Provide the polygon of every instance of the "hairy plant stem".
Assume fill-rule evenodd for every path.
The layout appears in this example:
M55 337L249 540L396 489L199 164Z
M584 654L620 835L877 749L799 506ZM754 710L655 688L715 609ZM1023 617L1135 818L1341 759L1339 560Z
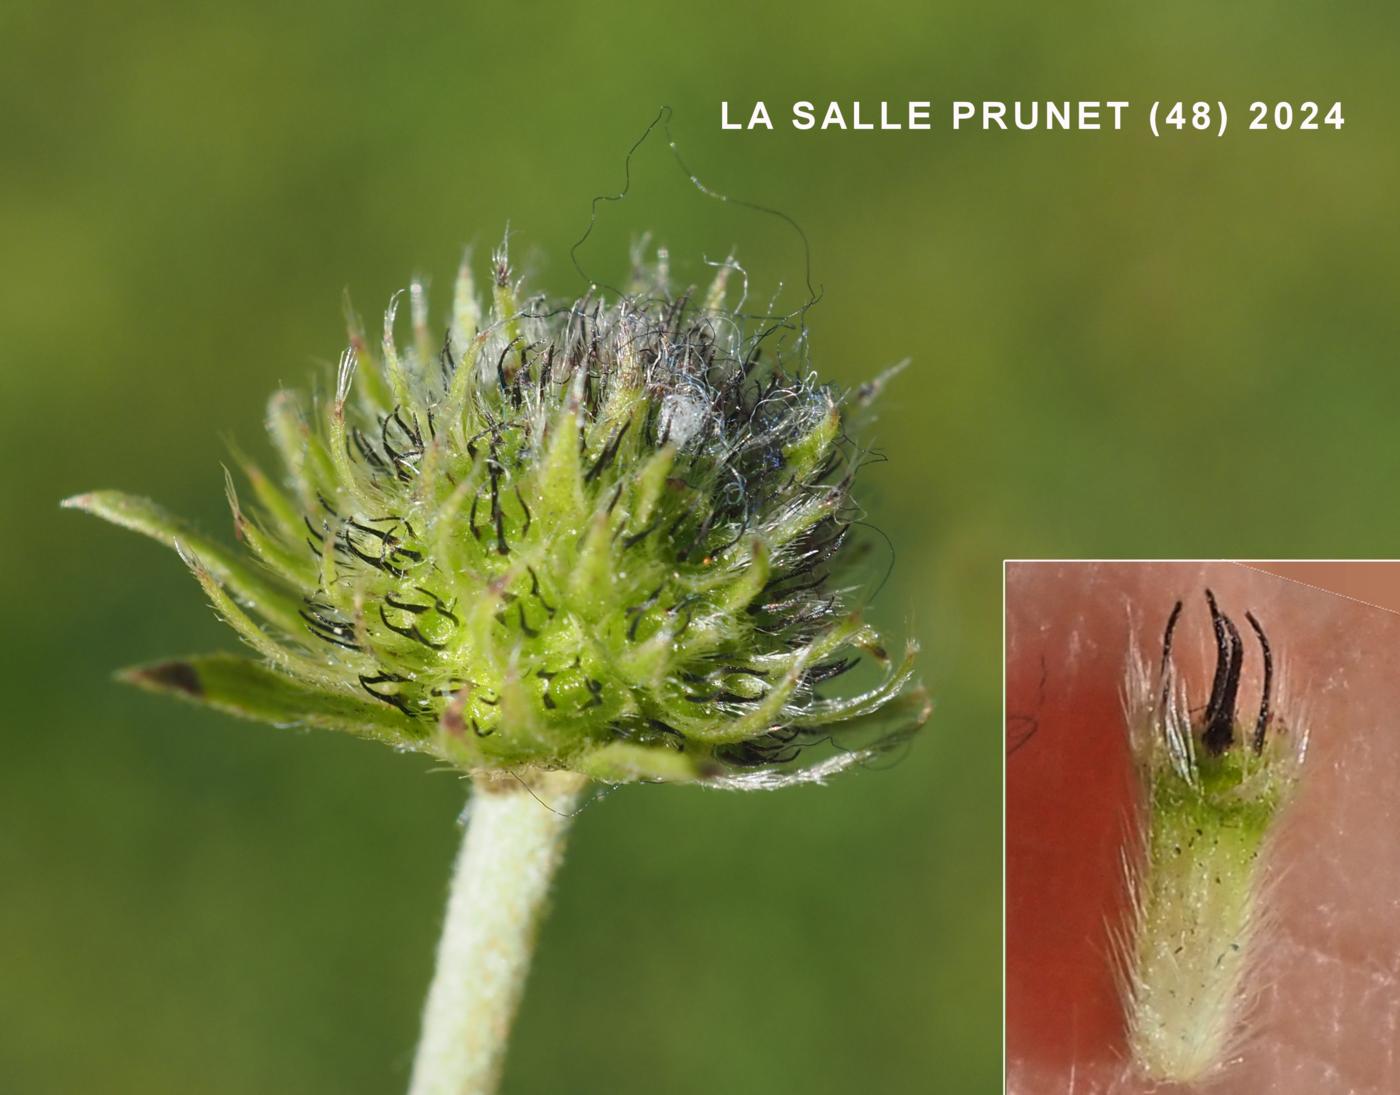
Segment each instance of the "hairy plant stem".
M421 1033L410 1086L410 1095L490 1095L498 1089L510 1029L521 999L549 886L560 861L572 814L586 783L586 778L570 772L543 772L523 781L507 775L476 778L465 836L456 863L432 982L424 1008Z

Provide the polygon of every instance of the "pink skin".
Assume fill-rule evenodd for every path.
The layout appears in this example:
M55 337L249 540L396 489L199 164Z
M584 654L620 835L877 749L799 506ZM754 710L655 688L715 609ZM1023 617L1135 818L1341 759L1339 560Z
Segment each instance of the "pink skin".
M1400 1093L1400 615L1236 564L1009 564L1007 576L1007 932L1007 1046L1010 1095L1206 1091L1212 1095ZM1124 888L1118 860L1135 788L1119 697L1130 632L1150 659L1159 658L1162 628L1176 599L1187 602L1176 632L1175 657L1188 682L1193 707L1205 703L1214 653L1202 591L1208 586L1243 630L1246 609L1259 618L1284 669L1295 711L1304 699L1311 741L1302 781L1274 846L1272 906L1276 917L1238 1049L1209 1081L1191 1088L1147 1083L1133 1074L1127 1055L1105 924L1121 915ZM1240 718L1251 723L1258 704L1262 661L1251 631L1246 631L1246 668Z

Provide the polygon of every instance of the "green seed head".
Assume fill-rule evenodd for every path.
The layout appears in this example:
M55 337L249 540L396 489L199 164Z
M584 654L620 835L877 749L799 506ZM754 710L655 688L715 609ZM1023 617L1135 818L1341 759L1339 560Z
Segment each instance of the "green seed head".
M399 344L396 297L374 342L353 318L331 396L315 402L281 391L270 402L269 429L285 470L276 480L243 460L247 498L227 486L241 553L203 538L146 501L104 492L69 502L176 545L220 612L262 657L258 662L215 655L131 671L128 680L253 717L346 729L441 758L465 770L566 768L605 780L700 780L745 787L820 777L917 728L929 714L925 692L912 684L913 644L894 660L839 584L854 515L850 489L860 454L845 434L845 414L872 394L872 387L843 396L778 347L773 324L757 328L726 303L726 267L705 296L670 292L663 265L641 268L632 291L612 298L596 292L562 305L522 294L502 253L496 257L489 304L483 308L464 262L445 339L430 337L423 287L409 290L411 339ZM881 670L858 695L831 695L832 682L861 659ZM855 745L812 767L791 768L802 746L827 738Z

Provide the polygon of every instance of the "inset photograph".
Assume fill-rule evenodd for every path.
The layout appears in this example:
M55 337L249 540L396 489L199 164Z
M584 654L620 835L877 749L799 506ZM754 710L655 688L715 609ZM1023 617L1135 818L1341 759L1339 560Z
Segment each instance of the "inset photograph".
M1094 562L1007 562L1005 573L1006 883L1007 1088L1013 1095L1046 1092L1388 1092L1400 1090L1400 676L1400 563Z

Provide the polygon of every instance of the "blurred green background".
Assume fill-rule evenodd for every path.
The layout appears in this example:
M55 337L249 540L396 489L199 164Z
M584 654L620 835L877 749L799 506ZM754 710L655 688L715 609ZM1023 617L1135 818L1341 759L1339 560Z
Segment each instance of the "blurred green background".
M511 224L513 253L557 295L582 289L567 256L595 194L618 189L625 150L664 102L687 160L713 187L778 206L806 226L824 299L811 316L815 364L850 384L907 355L915 361L886 399L873 438L891 459L866 473L865 503L899 550L878 620L919 635L938 708L926 735L902 763L821 789L745 797L657 787L625 789L588 811L578 824L511 1057L508 1092L982 1092L1000 1078L1000 560L1006 555L1394 555L1400 542L1397 333L1400 322L1399 11L1374 5L1079 6L883 4L766 10L758 4L431 6L135 3L98 7L21 1L0 9L0 462L4 470L4 745L0 787L0 1089L17 1092L386 1092L405 1085L464 789L448 774L354 741L246 725L117 688L107 675L126 663L232 645L174 556L56 505L68 493L108 485L147 493L212 527L226 528L219 467L228 435L258 450L264 397L279 383L305 383L340 350L342 289L370 316L417 270L446 286L464 244L484 255ZM755 99L1212 98L1237 108L1228 138L1123 134L720 133L717 103ZM680 265L734 246L760 286L801 281L801 252L779 223L698 195L655 141L638 154L632 199L606 208L584 261L593 277L620 277L629 238L650 227ZM1240 106L1251 98L1344 100L1342 133L1247 134Z

